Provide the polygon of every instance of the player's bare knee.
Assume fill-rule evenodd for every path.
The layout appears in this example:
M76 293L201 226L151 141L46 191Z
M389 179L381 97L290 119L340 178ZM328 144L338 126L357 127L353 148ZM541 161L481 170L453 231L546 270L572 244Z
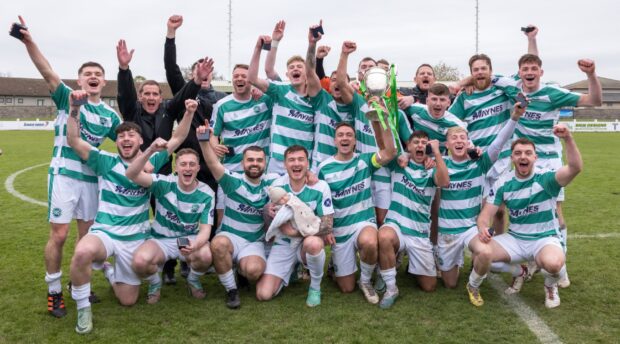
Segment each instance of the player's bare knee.
M319 253L323 248L323 243L322 239L319 238L314 236L312 236L305 239L303 244L305 248L305 251L313 255L315 255Z
M267 301L271 300L273 296L273 292L267 288L257 288L256 291L256 297L258 301Z
M214 255L219 256L226 255L228 252L228 243L226 239L222 237L215 237L212 241L210 247L211 251Z
M52 227L50 233L50 241L52 241L55 245L63 247L62 246L68 237L69 229L69 225L67 224L52 224Z
M138 295L117 295L119 302L122 306L130 307L136 304L138 299Z

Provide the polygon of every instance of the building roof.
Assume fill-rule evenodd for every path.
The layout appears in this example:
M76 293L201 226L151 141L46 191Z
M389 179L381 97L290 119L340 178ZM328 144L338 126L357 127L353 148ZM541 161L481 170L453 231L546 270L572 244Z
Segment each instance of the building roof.
M603 89L620 89L620 80L618 80L602 77L598 77ZM577 89L588 89L588 83L587 79L585 80L579 81L574 83L563 86L563 88L570 89L570 90Z

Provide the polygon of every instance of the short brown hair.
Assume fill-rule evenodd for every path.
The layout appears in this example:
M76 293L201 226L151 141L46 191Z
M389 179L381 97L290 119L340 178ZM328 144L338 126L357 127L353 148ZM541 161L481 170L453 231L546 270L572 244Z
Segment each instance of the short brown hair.
M529 63L533 63L539 66L540 67L542 67L542 60L536 55L530 54L526 54L522 56L521 56L518 62L518 66L519 68L523 65L521 64Z
M429 139L428 133L422 130L415 130L410 136L408 139L408 142L410 142L415 138L424 138Z
M139 127L136 123L129 121L125 121L116 127L115 132L117 135L124 132L131 131L135 131L139 134L141 135L142 134L140 126Z
M355 130L354 126L347 122L339 122L335 127L334 132L335 132L342 127L347 127L351 129L355 132Z
M295 55L291 57L287 60L286 66L288 67L291 63L296 62L300 62L305 63L305 60L299 55Z
M191 148L183 148L176 152L176 159L184 155L190 154L195 155L199 162L201 160L197 151Z
M511 151L515 149L514 148L517 144L526 145L530 145L535 149L536 148L534 142L526 138L522 137L523 138L519 138L512 142L511 147Z
M157 81L153 80L146 80L142 82L139 87L138 92L140 95L143 91L144 87L149 85L156 86L157 86L160 93L161 95L161 89L160 85Z
M380 59L376 61L377 65L381 63L382 64L388 65L389 66L390 64L387 60L382 58L383 59Z
M284 153L284 158L286 161L286 157L290 154L296 152L303 151L305 154L306 158L308 158L308 152L306 148L300 145L295 144L297 145L292 145L287 148Z
M244 149L242 154L245 156L246 152L251 151L258 152L262 152L264 155L265 153L264 149L259 146L255 145L253 145Z
M367 61L371 61L376 65L377 65L377 61L371 57L364 57L363 60L362 58L358 64L358 70L359 68L359 67L362 63Z
M492 63L490 57L485 54L476 54L472 56L471 56L469 60L470 74L471 72L472 66L475 61L481 60L485 61L488 65L490 70L492 70Z
M249 65L245 64L236 64L233 68L233 73L235 69L239 68L247 70L249 69Z
M82 72L84 68L89 67L96 67L100 69L105 76L105 71L102 65L96 62L90 61L87 62L83 63L78 70L78 74L79 76Z
M435 75L434 70L434 69L431 65L427 63L422 63L416 70L416 71L415 75L417 76L421 68L426 67L430 68L433 74L433 76Z
M448 87L444 84L440 83L436 83L432 84L427 93L431 93L437 96L448 96L450 95L450 91Z

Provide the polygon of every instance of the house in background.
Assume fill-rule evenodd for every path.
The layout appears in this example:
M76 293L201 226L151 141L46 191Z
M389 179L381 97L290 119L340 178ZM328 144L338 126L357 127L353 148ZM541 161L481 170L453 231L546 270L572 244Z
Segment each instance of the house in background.
M592 108L578 107L573 109L573 118L578 120L581 119L590 119L605 120L620 119L620 80L616 80L603 77L599 77L603 92L602 99L603 97L602 106ZM582 80L562 87L575 92L584 93L588 92L588 80Z

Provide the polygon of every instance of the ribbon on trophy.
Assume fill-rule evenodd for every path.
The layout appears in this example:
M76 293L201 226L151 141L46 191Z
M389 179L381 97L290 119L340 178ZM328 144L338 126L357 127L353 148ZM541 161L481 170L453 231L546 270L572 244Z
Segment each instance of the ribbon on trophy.
M395 142L399 142L398 125L398 105L396 79L396 66L392 64L389 71L389 78L386 71L379 67L373 67L366 71L364 78L360 83L360 92L368 98L372 96L379 96L387 111L387 124L383 112L383 108L375 100L371 104L373 110L367 112L366 116L370 122L379 122L383 130L387 130L388 126L392 132ZM400 145L396 144L398 151L400 151Z

